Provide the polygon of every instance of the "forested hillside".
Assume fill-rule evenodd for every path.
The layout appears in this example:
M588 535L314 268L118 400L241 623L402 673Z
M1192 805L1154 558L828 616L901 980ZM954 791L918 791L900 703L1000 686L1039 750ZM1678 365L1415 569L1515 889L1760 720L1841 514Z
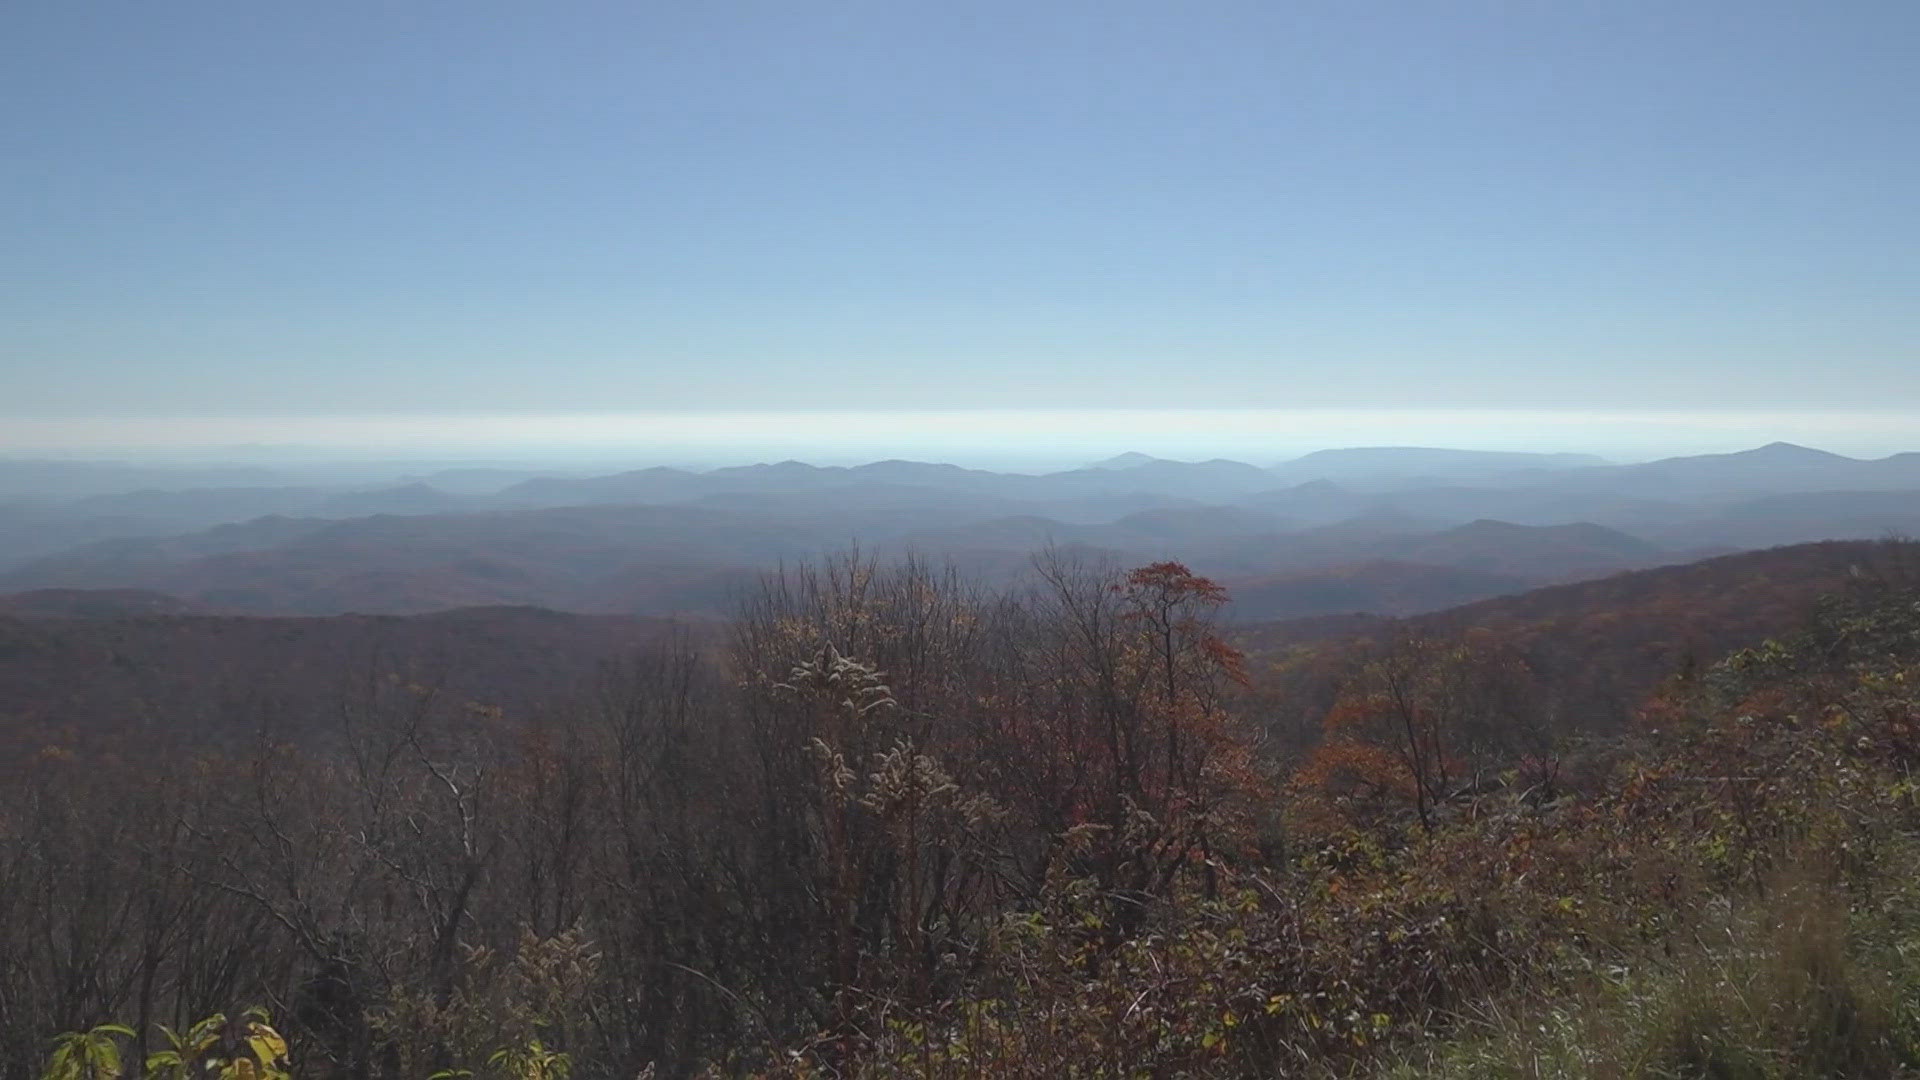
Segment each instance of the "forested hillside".
M1223 629L1224 589L1172 562L1123 571L1043 556L1034 588L999 592L921 565L840 560L770 576L725 627L689 628L496 610L409 620L260 620L192 616L18 617L4 624L8 753L0 827L0 1077L36 1077L62 1031L66 1067L103 1047L139 1063L207 1016L186 1057L282 1052L300 1077L559 1076L1353 1076L1892 1076L1920 1061L1913 992L1920 987L1919 811L1907 773L1920 749L1920 574L1913 544L1814 545L1623 576L1414 619ZM1608 674L1571 692L1561 683L1586 668Z
M1698 670L1724 654L1796 628L1812 604L1859 581L1920 577L1913 543L1856 541L1809 544L1745 553L1525 592L1399 620L1357 616L1258 623L1236 629L1232 639L1250 656L1253 686L1269 734L1300 750L1317 741L1321 719L1356 664L1407 639L1473 640L1481 649L1498 651L1525 671L1531 705L1564 741L1618 735L1637 715L1648 694L1669 677Z
M363 691L368 680L401 677L436 693L511 708L518 714L558 706L590 685L601 666L632 656L672 631L711 637L711 627L628 617L579 615L528 608L477 608L412 617L360 616L273 619L146 612L152 601L120 594L42 597L20 607L59 615L0 613L0 741L48 728L89 736L114 737L134 721L161 727L183 739L248 735L270 720L294 737L325 730L344 698Z

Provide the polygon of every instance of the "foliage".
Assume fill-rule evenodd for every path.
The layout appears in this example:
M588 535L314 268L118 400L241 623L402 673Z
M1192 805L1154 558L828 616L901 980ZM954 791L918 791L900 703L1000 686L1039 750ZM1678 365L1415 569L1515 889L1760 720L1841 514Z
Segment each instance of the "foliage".
M1372 625L1365 649L1303 660L1336 685L1311 701L1314 738L1299 751L1271 734L1262 677L1219 633L1220 587L1174 562L1122 571L1044 555L1031 588L993 595L914 563L888 570L856 558L776 574L746 601L724 644L686 634L608 670L577 699L526 714L474 704L423 672L367 668L342 688L328 727L294 729L262 720L250 739L182 746L130 729L116 742L59 741L13 763L0 815L0 1037L42 1059L45 1032L64 1030L45 1075L94 1080L142 1065L146 1076L286 1075L292 1058L308 1078L563 1080L655 1076L1518 1076L1891 1075L1914 1065L1920 946L1920 598L1897 579L1864 575L1794 631L1677 672L1610 733L1569 725L1542 652L1497 630ZM209 1015L231 1000L274 1001L279 1029L259 1014ZM9 1048L0 1078L30 1074Z
M291 1080L287 1041L270 1023L265 1009L253 1008L231 1020L225 1014L210 1015L180 1033L160 1024L159 1030L168 1045L148 1056L133 1074L149 1080L185 1080L189 1077L207 1077L216 1080ZM61 1036L42 1074L42 1080L121 1080L132 1061L123 1063L121 1040L137 1040L140 1034L125 1025L109 1024Z
M417 992L397 991L371 1019L378 1040L399 1076L474 1075L474 1066L484 1062L489 1073L510 1080L564 1080L571 1058L561 1050L585 1022L600 957L578 929L570 929L547 939L524 930L511 951L472 946L463 951L461 980L443 1001Z
M84 1032L71 1032L59 1037L44 1072L44 1080L118 1080L122 1072L122 1056L118 1037L133 1037L134 1031L122 1025L106 1024L97 1026Z

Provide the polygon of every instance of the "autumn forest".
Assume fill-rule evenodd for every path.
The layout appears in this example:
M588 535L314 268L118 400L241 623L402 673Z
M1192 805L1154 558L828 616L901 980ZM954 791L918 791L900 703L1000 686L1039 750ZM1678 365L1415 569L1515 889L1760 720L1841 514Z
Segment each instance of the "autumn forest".
M0 1076L249 1075L317 1077L1724 1076L1892 1076L1920 1061L1916 796L1909 772L1920 752L1920 554L1908 542L1862 541L1776 549L1543 590L1428 616L1229 626L1226 589L1173 561L1126 569L1043 550L1025 585L991 588L936 564L843 556L769 573L724 624L661 621L555 629L564 616L386 620L347 635L384 644L356 654L299 621L155 615L0 620L0 653L12 696L0 821ZM173 683L121 677L160 658L189 677Z

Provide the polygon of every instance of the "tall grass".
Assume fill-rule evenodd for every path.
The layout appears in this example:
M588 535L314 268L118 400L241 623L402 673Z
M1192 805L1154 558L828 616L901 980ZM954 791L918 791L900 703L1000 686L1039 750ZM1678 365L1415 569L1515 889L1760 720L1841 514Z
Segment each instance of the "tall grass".
M1589 990L1571 999L1518 1000L1501 1008L1471 1032L1431 1052L1412 1056L1390 1071L1397 1080L1431 1076L1443 1080L1763 1080L1920 1077L1920 939L1905 932L1912 895L1902 891L1891 906L1864 907L1832 887L1804 882L1770 891L1765 898L1700 928L1685 948L1658 949L1641 962L1600 975Z

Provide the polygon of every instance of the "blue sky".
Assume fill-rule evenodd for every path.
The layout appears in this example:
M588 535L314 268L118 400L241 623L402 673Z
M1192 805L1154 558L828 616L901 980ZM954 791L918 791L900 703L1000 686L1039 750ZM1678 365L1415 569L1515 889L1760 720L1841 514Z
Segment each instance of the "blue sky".
M0 413L72 440L112 419L944 410L1466 410L1920 414L1920 3L921 4L95 3L13 0L0 13Z

